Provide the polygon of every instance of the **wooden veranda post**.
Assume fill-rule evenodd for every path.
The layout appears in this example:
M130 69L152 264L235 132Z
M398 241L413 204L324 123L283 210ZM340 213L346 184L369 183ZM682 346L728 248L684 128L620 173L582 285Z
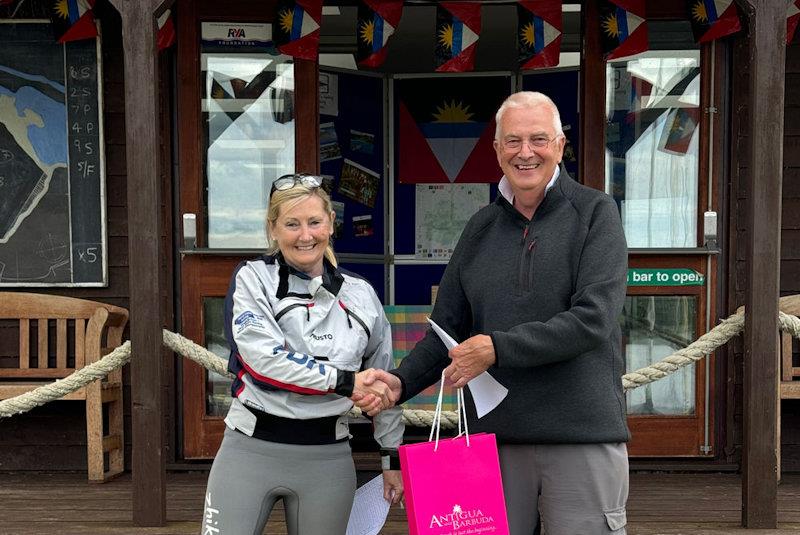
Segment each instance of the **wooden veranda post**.
M161 241L161 188L158 169L158 119L159 115L157 95L158 80L155 12L165 0L110 0L121 15L124 52L126 144L129 246L131 370L132 412L132 472L133 480L132 513L134 526L163 526L166 522L166 500L162 384L162 326L160 266L159 256Z
M748 209L747 228L747 264L744 395L744 439L742 493L742 523L747 528L775 528L777 524L777 438L778 332L777 322L779 290L784 107L786 11L786 3L772 0L748 0L740 3L747 13L749 21L749 85L748 108L750 113Z

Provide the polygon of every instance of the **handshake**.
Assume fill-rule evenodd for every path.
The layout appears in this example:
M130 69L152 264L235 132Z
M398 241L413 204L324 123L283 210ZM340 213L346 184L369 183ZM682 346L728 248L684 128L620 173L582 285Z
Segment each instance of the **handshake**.
M370 416L375 416L383 410L392 408L399 399L402 393L402 385L399 378L381 369L369 369L356 373L354 388L350 399L364 412Z

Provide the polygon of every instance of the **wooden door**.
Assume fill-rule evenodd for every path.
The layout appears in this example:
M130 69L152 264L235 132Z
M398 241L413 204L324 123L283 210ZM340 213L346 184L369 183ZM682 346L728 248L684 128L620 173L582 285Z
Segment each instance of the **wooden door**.
M283 174L297 171L318 172L318 136L317 63L281 56L270 43L275 2L242 0L226 2L179 0L177 116L180 214L194 214L196 225L196 243L185 242L180 257L182 334L227 359L227 348L222 331L222 305L232 271L239 262L260 255L265 246L264 215L271 181ZM183 453L185 458L213 458L221 440L230 394L229 381L183 359L182 374Z
M714 62L721 64L710 48L699 49L693 44L687 22L672 49L652 50L636 56L608 62L605 69L605 103L584 95L584 107L605 105L605 125L581 124L585 131L600 127L605 129L604 152L597 151L599 141L583 138L595 159L585 160L584 183L609 192L618 205L629 248L628 294L621 322L627 372L656 362L694 341L714 325L717 278L717 243L704 237L705 212L715 211L719 201L710 163L717 160L715 145L721 137L718 117L709 112L719 95L719 87L712 83ZM714 432L714 355L655 383L627 392L628 421L633 437L628 449L631 456L713 456ZM656 34L662 29L655 21L651 30ZM712 138L712 124L716 124L717 134ZM602 168L595 160L601 155ZM592 168L606 171L589 173ZM663 28L673 30L674 24Z

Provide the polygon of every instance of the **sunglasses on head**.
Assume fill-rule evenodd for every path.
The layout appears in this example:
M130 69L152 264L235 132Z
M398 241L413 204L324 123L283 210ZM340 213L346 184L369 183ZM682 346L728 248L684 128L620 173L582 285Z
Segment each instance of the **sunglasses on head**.
M317 188L321 187L323 181L322 177L314 175L299 173L301 174L290 174L284 175L276 179L272 184L270 194L270 198L275 191L282 191L290 189L299 184L311 188Z

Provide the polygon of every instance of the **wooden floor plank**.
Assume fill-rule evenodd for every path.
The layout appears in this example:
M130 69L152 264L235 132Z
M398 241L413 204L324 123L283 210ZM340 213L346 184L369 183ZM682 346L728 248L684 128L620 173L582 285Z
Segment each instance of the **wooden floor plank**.
M46 534L95 535L99 534L194 535L199 532L207 473L203 472L168 473L167 486L167 526L160 528L140 528L132 526L132 486L129 474L105 484L89 484L84 474L74 473L41 474L33 473L0 474L0 535L35 535ZM800 475L785 475L779 489L778 501L780 526L778 530L745 530L739 526L741 517L741 479L736 474L679 474L643 473L632 474L628 507L628 535L781 535L800 532ZM383 535L399 535L408 533L404 510L393 506ZM270 535L286 534L284 513L280 506L275 509L265 532Z

